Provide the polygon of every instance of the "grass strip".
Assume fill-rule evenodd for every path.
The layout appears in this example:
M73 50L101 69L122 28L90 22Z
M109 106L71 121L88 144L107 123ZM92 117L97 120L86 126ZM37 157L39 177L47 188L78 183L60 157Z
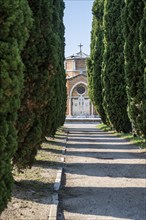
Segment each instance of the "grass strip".
M123 138L127 139L129 142L138 146L143 149L146 149L146 140L145 140L142 138L138 136L134 137L132 133L122 133L124 132L118 133L118 132L114 130L110 127L102 123L98 125L97 124L97 128L102 130L104 131L111 132L116 135Z

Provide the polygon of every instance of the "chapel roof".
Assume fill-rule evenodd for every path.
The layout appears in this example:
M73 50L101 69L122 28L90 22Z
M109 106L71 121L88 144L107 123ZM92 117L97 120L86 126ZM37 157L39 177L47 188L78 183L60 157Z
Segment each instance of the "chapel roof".
M81 51L68 57L65 59L82 59L83 58L84 59L89 57L90 56L85 53Z
M65 59L85 59L89 57L89 55L88 55L82 51L82 46L83 46L80 42L80 45L77 45L80 47L80 51L77 53L73 54L70 56Z

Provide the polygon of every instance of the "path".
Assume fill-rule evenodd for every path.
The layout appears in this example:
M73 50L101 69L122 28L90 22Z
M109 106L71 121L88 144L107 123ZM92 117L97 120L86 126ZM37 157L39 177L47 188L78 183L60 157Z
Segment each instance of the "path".
M65 158L66 165L65 166L65 185L61 192L61 206L63 210L63 215L65 220L146 220L146 163L146 155L137 147L128 143L126 140L115 136L113 134L104 132L95 128L95 124L66 124L69 130L69 133L67 145L67 150ZM59 220L64 218L58 217Z

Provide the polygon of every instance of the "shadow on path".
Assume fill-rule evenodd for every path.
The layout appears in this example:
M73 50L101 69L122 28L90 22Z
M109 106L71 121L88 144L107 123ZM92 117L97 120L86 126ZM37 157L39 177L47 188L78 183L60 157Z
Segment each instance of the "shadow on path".
M67 146L65 174L64 186L60 192L61 206L65 220L106 220L110 219L139 220L146 220L146 163L146 156L143 152L139 150L137 146L129 144L128 141L106 132L101 131L92 127L90 128L69 128L69 134ZM62 220L63 219L58 217L58 220Z
M126 188L112 187L107 187L70 187L66 187L64 192L62 195L64 202L64 210L72 214L69 216L73 216L75 214L79 214L85 217L82 219L92 220L96 219L96 216L98 216L97 220L98 219L106 220L110 217L132 220L145 220L146 214L145 206L146 202L143 196L145 193L145 189L137 187L130 187ZM73 218L78 220L82 218L77 217ZM90 218L87 217L90 215ZM64 219L67 220L67 218Z

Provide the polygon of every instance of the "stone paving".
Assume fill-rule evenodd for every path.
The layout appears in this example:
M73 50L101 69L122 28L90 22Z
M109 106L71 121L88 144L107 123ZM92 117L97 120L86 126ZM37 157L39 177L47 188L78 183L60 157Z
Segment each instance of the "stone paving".
M96 128L96 123L68 123L64 126L69 129L69 132L65 160L64 186L60 193L60 206L62 210L62 216L59 212L58 220L64 219L67 220L146 220L146 156L143 150L139 149L138 147L131 144L126 140L118 137L109 132L104 132Z

